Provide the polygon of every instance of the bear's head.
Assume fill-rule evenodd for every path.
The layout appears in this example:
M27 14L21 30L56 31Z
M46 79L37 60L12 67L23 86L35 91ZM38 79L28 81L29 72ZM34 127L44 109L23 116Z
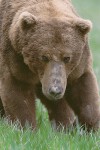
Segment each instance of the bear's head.
M78 17L74 18L76 19L70 18L69 19L66 17L42 18L37 17L32 14L28 12L23 12L18 16L19 17L14 19L10 29L9 35L11 42L11 43L15 50L23 56L24 62L29 68L39 79L42 85L42 90L44 94L48 99L52 100L56 100L61 99L64 95L66 89L67 83L67 79L71 72L76 68L79 63L81 59L84 47L86 43L87 35L91 27L91 22L87 20L84 20Z

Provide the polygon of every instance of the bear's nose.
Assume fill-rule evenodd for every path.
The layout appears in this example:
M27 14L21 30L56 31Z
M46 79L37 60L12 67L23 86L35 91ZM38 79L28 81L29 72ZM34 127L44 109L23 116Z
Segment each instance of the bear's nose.
M49 92L51 96L56 97L62 94L63 89L60 87L53 87L49 89Z

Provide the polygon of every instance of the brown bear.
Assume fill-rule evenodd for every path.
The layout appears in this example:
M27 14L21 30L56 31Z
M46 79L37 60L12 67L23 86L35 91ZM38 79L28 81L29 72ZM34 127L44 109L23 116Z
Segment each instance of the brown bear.
M87 128L97 130L100 126L100 101L98 88L96 78L93 71L92 66L92 58L90 49L88 43L88 33L92 26L90 21L82 19L80 16L78 16L72 5L70 0L5 0L1 0L0 9L0 53L2 62L1 63L1 70L2 74L1 81L1 108L3 108L2 112L4 112L13 122L17 119L20 121L22 126L24 126L27 120L34 129L36 127L35 104L35 99L39 98L46 107L48 111L50 121L56 125L57 128L60 125L67 127L73 124L75 120L75 116L77 116L81 125L86 125Z

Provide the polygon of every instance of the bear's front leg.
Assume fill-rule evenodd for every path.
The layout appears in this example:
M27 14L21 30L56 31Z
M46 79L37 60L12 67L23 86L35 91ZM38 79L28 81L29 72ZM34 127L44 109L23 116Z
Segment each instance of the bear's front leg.
M66 91L66 95L69 99L70 98L68 102L73 109L77 115L80 123L84 126L85 125L89 131L90 129L97 130L99 127L100 129L100 100L98 88L95 76L93 72L86 72L76 81L75 81L73 85L69 86Z
M4 79L3 78L2 84L2 88L1 97L4 108L6 115L7 116L13 121L19 120L22 126L25 126L26 121L27 122L34 128L36 127L35 110L35 102L33 93L34 93L33 89L31 88L34 88L30 85L26 83L21 82L17 80L10 76L11 77L8 77Z
M4 107L3 106L1 98L0 99L0 117L4 117L5 115Z
M65 130L66 129L69 127L73 126L74 123L76 118L74 113L68 104L64 99L59 100L56 102L51 101L45 98L40 100L42 101L42 102L46 107L48 111L49 117L49 119L53 128L58 130L63 129Z
M64 130L70 127L72 127L75 121L75 115L74 113L68 104L63 98L60 102L58 99L58 102L54 103L53 103L51 107L49 105L48 110L49 118L53 127L56 129L60 130L60 129L64 128Z

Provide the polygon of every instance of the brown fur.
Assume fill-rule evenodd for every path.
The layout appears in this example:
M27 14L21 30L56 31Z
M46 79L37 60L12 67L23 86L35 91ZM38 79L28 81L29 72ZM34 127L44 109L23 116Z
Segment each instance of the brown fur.
M92 67L92 58L90 50L88 44L88 33L91 28L91 22L87 20L84 20L78 16L73 7L70 0L11 0L2 0L0 7L0 52L2 63L0 63L2 72L1 95L1 101L2 99L1 107L2 109L2 102L5 112L7 116L9 116L12 121L19 119L22 125L24 126L27 120L34 128L36 127L35 110L35 99L36 97L40 98L41 102L45 105L48 111L49 117L51 122L55 122L56 126L63 125L66 127L74 123L75 119L74 113L78 116L79 120L82 125L86 125L90 129L98 129L100 126L100 101L97 83Z

